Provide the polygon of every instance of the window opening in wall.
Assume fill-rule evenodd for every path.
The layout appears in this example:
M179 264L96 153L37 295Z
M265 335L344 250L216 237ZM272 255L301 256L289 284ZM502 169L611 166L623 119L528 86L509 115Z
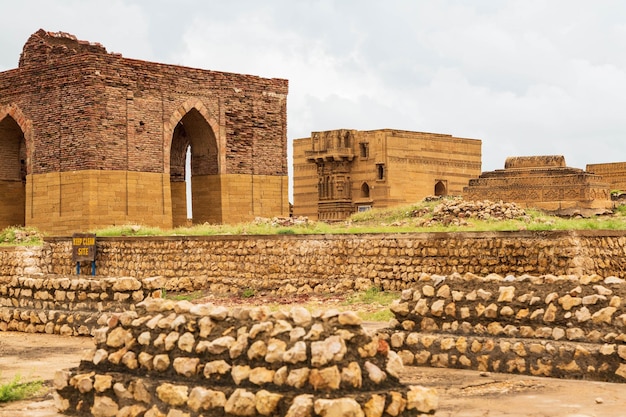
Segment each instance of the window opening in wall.
M377 179L378 180L384 180L385 178L385 164L381 163L377 164L376 163Z
M185 172L184 176L185 180L186 195L187 211L187 219L190 224L193 218L192 199L192 192L191 169L191 161L192 157L191 152L191 146L188 146L186 151L185 158Z
M358 212L365 212L370 210L371 209L371 205L361 205L359 206L358 207Z
M369 150L368 143L366 142L361 142L360 144L359 142L360 157L363 158L368 158L369 156Z

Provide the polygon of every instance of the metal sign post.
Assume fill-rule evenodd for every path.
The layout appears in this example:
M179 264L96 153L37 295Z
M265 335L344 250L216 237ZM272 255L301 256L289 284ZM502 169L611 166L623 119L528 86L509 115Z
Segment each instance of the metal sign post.
M72 258L76 265L76 274L80 276L80 263L84 261L91 261L91 275L95 275L96 271L95 261L96 251L96 234L80 233L75 233L72 237Z

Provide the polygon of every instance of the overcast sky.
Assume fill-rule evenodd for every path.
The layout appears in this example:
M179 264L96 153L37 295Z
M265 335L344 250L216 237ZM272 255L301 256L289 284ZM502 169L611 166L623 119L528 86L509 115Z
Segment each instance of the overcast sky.
M3 5L0 33L0 71L16 68L24 42L37 29L71 32L80 39L103 43L109 52L120 52L124 57L289 80L288 113L288 139L310 137L310 132L342 128L365 130L389 128L442 133L482 140L483 171L503 168L506 156L563 154L569 166L584 168L587 163L626 161L626 1L580 0L264 0L22 0Z

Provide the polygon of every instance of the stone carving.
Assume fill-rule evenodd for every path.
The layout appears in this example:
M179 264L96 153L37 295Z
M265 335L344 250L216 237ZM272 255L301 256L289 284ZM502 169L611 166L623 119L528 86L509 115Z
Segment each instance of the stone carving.
M387 129L370 131L362 131L341 129L322 132L313 132L310 138L294 140L294 215L327 221L343 220L354 212L374 207L381 208L414 202L431 195L460 195L468 180L480 174L481 154L481 140L457 138L449 135L404 131ZM367 192L363 192L365 183Z
M604 209L613 207L609 195L609 186L600 176L577 168L566 167L564 156L556 155L534 156L512 157L507 158L504 169L484 172L477 178L469 181L469 185L463 189L463 197L467 200L481 200L488 199L515 202L526 207L533 207L551 211L563 211L581 209Z

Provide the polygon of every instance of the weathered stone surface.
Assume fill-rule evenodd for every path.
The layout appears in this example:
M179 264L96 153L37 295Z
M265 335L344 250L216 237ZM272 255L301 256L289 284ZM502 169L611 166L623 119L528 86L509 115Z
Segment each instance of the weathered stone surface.
M200 360L199 358L179 357L174 359L173 363L173 367L177 373L184 376L188 378L197 374L198 367Z
M321 341L311 343L311 364L316 367L325 365L331 362L341 361L343 358L347 350L344 340L338 336L331 336L326 339Z
M224 407L224 412L237 416L254 416L256 413L255 396L254 394L243 389L237 388L228 399Z
M94 396L94 403L90 410L92 415L95 417L112 417L116 416L119 410L118 404L114 400L109 397L105 396Z
M303 394L295 397L286 414L285 417L313 417L313 403L314 399L313 395L307 394Z
M336 399L317 399L314 403L314 410L316 414L322 417L364 417L364 414L359 404L353 398L340 398Z
M326 367L328 368L318 369L311 369L309 373L309 383L313 388L315 390L325 390L325 391L338 389L340 387L341 379L341 375L337 366Z
M280 400L284 397L280 394L272 393L265 390L261 390L256 393L255 398L255 406L258 413L265 416L269 416L274 415Z
M156 391L158 396L160 400L168 404L175 406L180 406L186 403L188 399L189 388L184 385L175 385L168 383L163 383L157 387Z

